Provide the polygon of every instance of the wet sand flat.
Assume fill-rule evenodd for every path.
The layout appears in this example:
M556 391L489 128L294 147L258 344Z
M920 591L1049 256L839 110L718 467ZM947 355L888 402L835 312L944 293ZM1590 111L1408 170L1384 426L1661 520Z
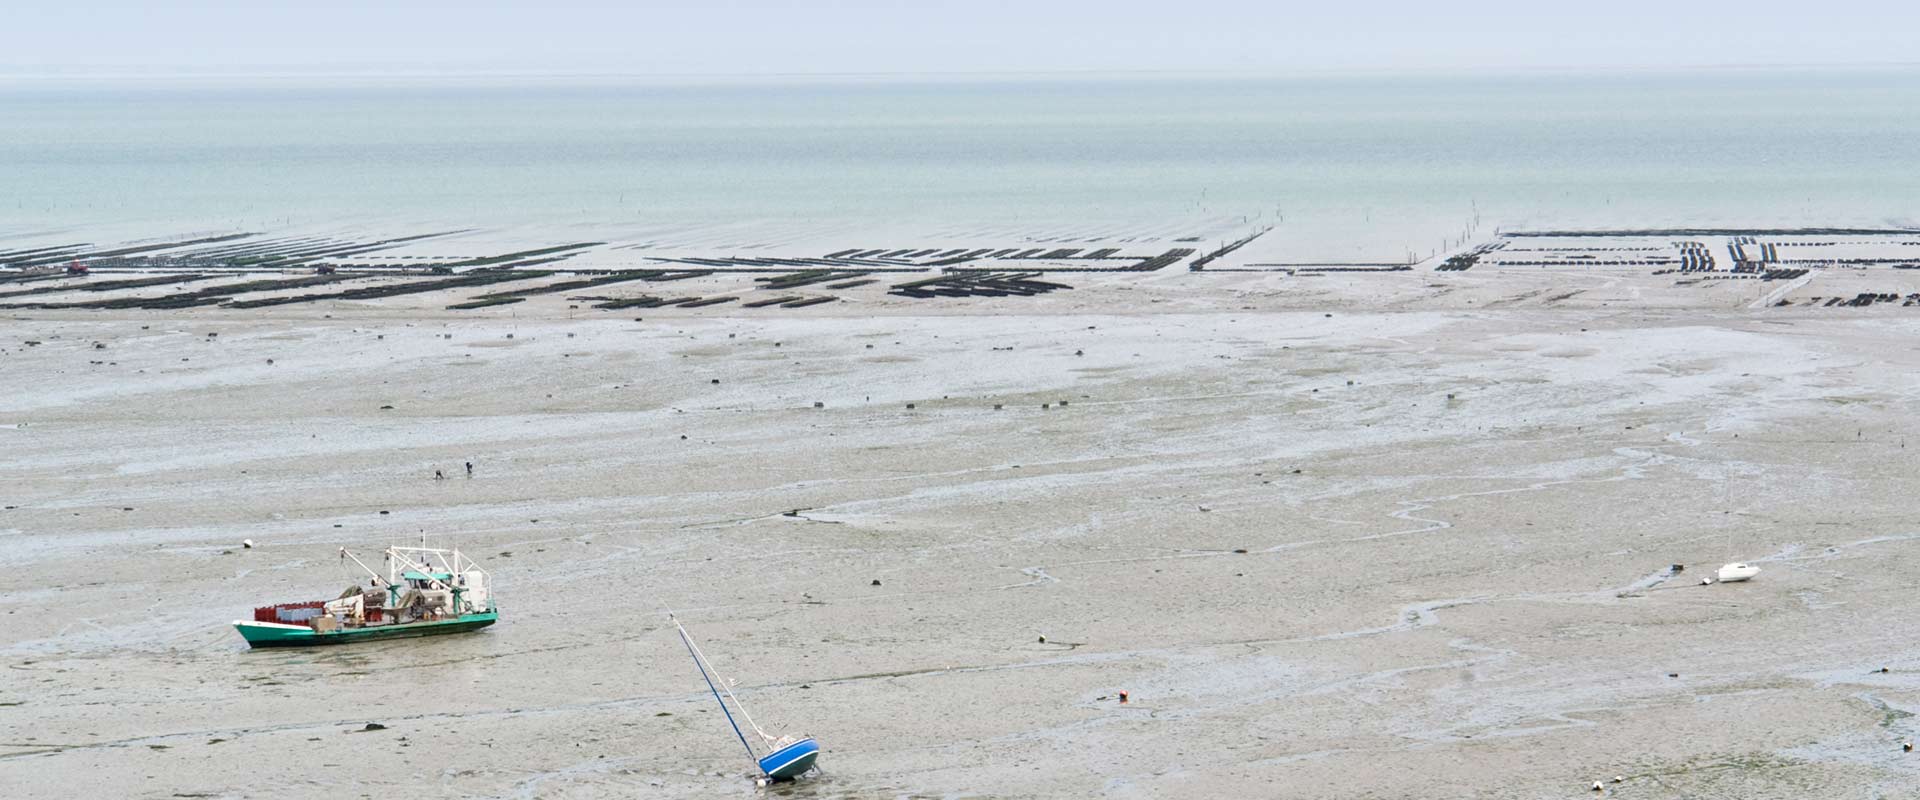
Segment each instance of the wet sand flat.
M1920 540L1913 518L1919 320L1888 314L1672 306L1610 276L1555 281L1589 292L1572 308L1509 307L1472 272L1444 305L1408 288L1405 301L1353 299L1336 277L1314 302L1274 303L1259 277L1193 291L1091 287L1070 301L886 308L574 318L555 297L512 315L456 316L427 301L270 313L35 312L0 321L0 658L0 794L9 797L376 797L416 791L479 797L751 797L763 793L657 604L672 603L767 728L819 736L825 777L763 792L778 797L1569 797L1604 779L1610 797L1911 797L1920 757L1900 751L1920 704L1920 623L1908 609ZM359 577L336 554L416 541L423 532L492 568L504 621L478 635L316 650L250 652L226 624L261 604L330 596ZM1746 584L1696 585L1732 559L1764 569Z

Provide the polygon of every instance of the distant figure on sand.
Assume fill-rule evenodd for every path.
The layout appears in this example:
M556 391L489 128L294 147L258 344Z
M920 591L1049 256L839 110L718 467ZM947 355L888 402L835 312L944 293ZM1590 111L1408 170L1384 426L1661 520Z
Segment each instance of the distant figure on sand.
M444 480L444 473L440 470L436 469L433 477L437 480Z
M473 476L474 468L473 464L470 460L465 463L465 468L466 474L469 478Z

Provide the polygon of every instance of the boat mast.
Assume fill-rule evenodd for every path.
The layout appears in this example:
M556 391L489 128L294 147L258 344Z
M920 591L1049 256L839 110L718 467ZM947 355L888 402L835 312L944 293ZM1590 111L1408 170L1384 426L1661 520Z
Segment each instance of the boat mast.
M752 718L750 712L731 690L732 682L722 675L719 683L722 690L737 709L741 711L743 717L761 739L763 744L774 741L775 737L768 735ZM708 661L707 668L718 675L717 671ZM702 650L699 654L701 659L706 660Z
M670 617L674 621L679 634L699 668L713 695L721 707L736 735L748 753L751 760L758 764L759 758L749 744L715 685L702 655L694 644L689 634L676 618ZM732 695L730 688L727 695ZM743 715L746 711L742 706Z

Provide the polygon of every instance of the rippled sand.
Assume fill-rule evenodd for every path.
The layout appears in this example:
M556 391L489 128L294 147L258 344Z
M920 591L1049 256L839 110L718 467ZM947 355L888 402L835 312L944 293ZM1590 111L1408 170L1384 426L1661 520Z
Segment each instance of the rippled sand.
M1662 294L1666 281L1470 276L1431 291L1415 276L1290 281L1260 275L1086 286L1061 298L844 304L805 314L649 312L645 320L580 314L549 297L502 314L451 315L429 298L278 312L30 312L0 325L0 625L0 796L10 797L929 797L1572 797L1605 780L1609 797L1914 797L1920 758L1899 748L1920 726L1920 623L1910 611L1920 539L1914 520L1919 313L1747 308L1737 289ZM318 650L250 652L226 624L257 604L330 596L352 579L335 550L417 541L421 533L479 557L495 572L504 622L482 634ZM825 777L763 792L662 615L673 603L767 728L819 736ZM1763 567L1752 583L1698 586L1699 577L1736 558ZM1571 286L1587 293L1553 309L1526 299Z

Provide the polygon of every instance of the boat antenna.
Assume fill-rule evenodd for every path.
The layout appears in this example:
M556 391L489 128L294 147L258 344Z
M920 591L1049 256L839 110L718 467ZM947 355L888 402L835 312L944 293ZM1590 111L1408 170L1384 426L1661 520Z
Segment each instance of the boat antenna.
M703 654L699 650L684 627L669 609L667 613L693 658L716 701L721 707L737 737L748 753L751 760L758 762L757 756L733 717L708 671ZM730 687L727 692L730 698L732 694ZM743 716L746 710L742 706Z

